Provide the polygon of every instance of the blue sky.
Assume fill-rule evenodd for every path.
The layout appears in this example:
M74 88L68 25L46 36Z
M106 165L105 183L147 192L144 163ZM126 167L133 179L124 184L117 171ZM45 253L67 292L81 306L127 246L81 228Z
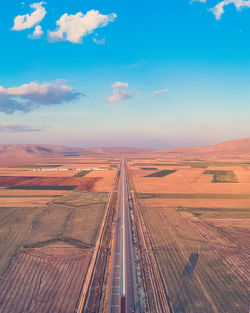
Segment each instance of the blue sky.
M0 17L1 21L0 78L0 143L43 143L79 146L99 146L122 145L161 148L184 145L211 144L230 139L249 137L250 127L250 1L239 0L175 1L103 1L55 0L45 3L14 0L1 4Z

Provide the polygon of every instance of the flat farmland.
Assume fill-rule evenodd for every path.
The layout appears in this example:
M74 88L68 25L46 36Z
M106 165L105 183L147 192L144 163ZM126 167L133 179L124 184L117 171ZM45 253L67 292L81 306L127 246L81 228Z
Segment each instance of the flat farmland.
M0 195L0 200L1 204L0 205L2 208L5 207L19 207L20 209L24 207L33 207L44 206L48 203L54 199L54 197L36 197L32 196L20 197L12 197L14 196L2 197Z
M0 210L0 267L0 280L4 273L17 253L24 243L26 239L31 228L32 224L34 220L41 211L41 208L32 206L30 207L2 207L1 205Z
M230 219L230 220L225 219L217 221L217 219L213 220L202 220L195 217L188 213L187 214L183 213L184 216L189 222L201 235L217 252L221 258L243 283L250 291L250 271L249 260L250 220L243 219L241 223L237 220Z
M129 163L130 169L141 206L142 213L146 222L152 242L153 250L157 259L174 313L199 312L234 313L249 313L250 270L249 266L250 214L250 166L244 162L202 161L175 161L171 162L162 160L141 160ZM153 174L158 171L176 171L164 177L157 177Z
M44 170L39 170L39 168L34 168L28 167L30 168L25 168L21 167L23 168L0 168L0 176L32 176L37 177L35 176L46 177L70 177L74 175L78 171L68 170L60 170L60 166L59 168L49 168L45 167Z
M0 304L0 313L21 313L25 312L48 313L55 312L72 313L75 309L88 266L89 260L91 255L91 251L74 248L51 248L28 249L21 250L17 256L13 264L9 269L0 284Z
M221 260L219 256L203 237L197 233L185 219L173 208L143 207L143 213L150 232L153 244L153 248L160 266L174 312L215 312L222 313L231 312L248 313L249 306L247 289L237 277L227 267Z
M101 192L110 192L112 189L113 184L115 175L116 175L116 171L112 170L106 171L102 171L98 170L100 171L92 171L88 174L87 175L88 178L92 178L101 177L95 184L92 189L92 191Z
M203 207L207 208L211 207L226 208L250 208L250 166L237 164L233 166L226 163L223 165L219 162L214 164L208 163L206 168L197 168L197 162L193 162L196 166L192 166L192 162L189 162L189 166L185 165L179 166L177 162L173 165L165 162L166 166L157 166L158 171L167 170L176 170L176 172L164 177L144 177L155 172L155 170L146 170L134 165L132 162L130 168L138 194L155 194L154 199L149 198L145 200L148 205L186 207ZM206 171L220 171L233 172L237 178L238 183L232 182L213 182L213 174L205 174ZM139 164L147 164L148 168L152 168L153 164L161 164L154 161ZM170 196L162 197L163 194Z
M102 178L98 177L91 178L83 177L40 177L10 176L2 176L0 179L0 187L4 187L16 189L24 189L24 187L43 187L48 186L48 189L53 189L53 186L68 187L75 187L72 189L83 190L91 190L96 182Z
M30 233L25 243L24 247L33 247L45 245L51 242L64 241L82 248L91 247L95 244L95 242L106 205L108 196L108 193L101 193L89 192L72 192L62 197L51 202L43 210L36 220Z
M58 191L52 190L34 190L31 192L30 190L26 190L16 189L17 190L10 189L0 188L0 197L1 199L5 197L27 197L38 196L42 197L46 196L50 197L55 196L61 196L68 192L64 190L56 190Z
M180 167L167 166L169 167L158 167L159 170L176 170L176 172L164 177L146 177L144 176L152 174L156 171L146 171L139 168L130 167L133 174L134 181L138 188L137 192L140 193L208 193L221 193L219 194L228 193L249 193L250 187L250 171L247 169L240 169L238 172L238 167L224 167L224 170L233 170L238 178L238 183L213 183L213 174L204 174L204 169L200 168ZM212 168L216 170L216 167Z

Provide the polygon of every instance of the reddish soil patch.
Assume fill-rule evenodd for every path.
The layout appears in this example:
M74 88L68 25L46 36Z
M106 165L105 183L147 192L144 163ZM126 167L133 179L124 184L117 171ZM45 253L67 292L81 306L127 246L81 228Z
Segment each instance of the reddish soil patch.
M16 176L18 177L12 176L0 176L0 187L21 186L79 186L75 189L78 190L91 190L96 182L101 179L103 178L99 177L34 177Z
M26 249L21 251L16 258L14 262L7 272L0 285L0 294L1 312L12 313L46 313L57 312L70 313L74 312L77 304L78 298L85 276L87 270L91 252L74 248L42 248L38 249Z

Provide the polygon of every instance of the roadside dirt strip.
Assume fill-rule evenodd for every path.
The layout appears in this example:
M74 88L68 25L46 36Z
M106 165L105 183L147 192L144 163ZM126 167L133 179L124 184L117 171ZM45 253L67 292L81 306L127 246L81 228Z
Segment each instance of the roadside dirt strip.
M171 313L173 312L170 301L168 296L168 292L164 283L160 269L153 251L151 239L143 217L142 212L133 181L131 172L128 170L128 179L131 198L130 202L132 211L134 216L134 239L138 253L138 263L144 288L141 292L141 301L143 312L158 313Z
M96 243L91 259L83 286L80 294L77 309L73 312L80 313L92 313L103 312L103 308L105 295L106 291L106 283L108 272L108 265L110 260L111 254L111 246L112 242L111 238L113 221L115 216L119 177L119 171L118 171L114 181L113 187L108 201L107 208L105 215L103 219L99 234Z

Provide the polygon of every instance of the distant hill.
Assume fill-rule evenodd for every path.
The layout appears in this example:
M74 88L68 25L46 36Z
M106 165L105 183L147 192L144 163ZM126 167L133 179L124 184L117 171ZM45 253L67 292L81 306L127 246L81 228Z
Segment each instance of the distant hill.
M217 158L222 157L226 158L235 157L250 157L250 138L243 138L245 139L233 140L227 141L213 145L205 146L184 147L180 147L156 151L154 154L163 156L188 157L212 157Z
M37 145L33 144L7 145L0 145L0 164L13 163L17 161L20 163L26 163L32 160L35 160L47 158L55 158L80 156L83 157L120 157L124 156L131 157L135 156L148 157L187 158L238 158L242 157L246 158L250 158L250 138L246 138L244 139L227 141L213 145L206 146L180 147L162 150L158 150L142 148L126 147L107 147L85 148L69 147L53 145Z
M37 160L47 158L75 157L79 156L82 157L111 157L132 156L146 154L150 153L154 151L153 149L136 148L126 147L108 147L86 148L69 147L53 145L46 145L24 144L17 144L15 145L0 145L0 166L6 164L15 163L17 160L20 164L24 163L24 164L33 160Z

